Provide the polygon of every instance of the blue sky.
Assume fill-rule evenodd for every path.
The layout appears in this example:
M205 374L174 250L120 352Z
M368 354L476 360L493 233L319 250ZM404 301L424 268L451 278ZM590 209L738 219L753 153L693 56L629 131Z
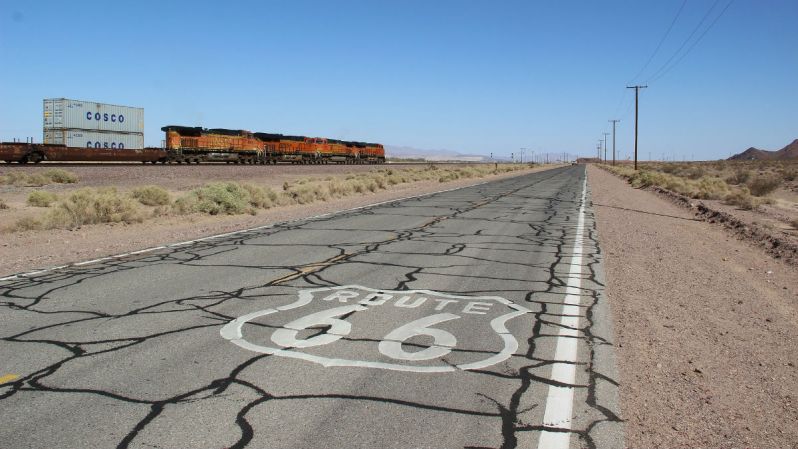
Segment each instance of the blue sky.
M634 94L624 87L630 82L649 83L640 100L640 157L721 158L751 146L777 150L798 137L798 0L735 0L696 46L661 78L651 77L673 56L709 10L708 18L672 61L678 60L728 4L729 0L687 0L670 33L642 75L633 79L650 57L683 4L683 0L639 1L385 1L121 2L43 2L0 0L0 141L31 136L42 139L42 98L61 97L145 107L145 143L158 146L162 138L159 127L169 124L234 128L369 141L428 149L444 149L477 154L508 154L522 147L538 152L564 152L592 155L611 118L621 119L617 136L618 154L627 155L633 147Z

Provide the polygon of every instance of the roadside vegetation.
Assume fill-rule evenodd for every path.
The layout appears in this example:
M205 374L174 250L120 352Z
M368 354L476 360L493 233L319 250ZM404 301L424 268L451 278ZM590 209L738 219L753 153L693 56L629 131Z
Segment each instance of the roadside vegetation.
M604 168L627 179L632 186L639 187L658 186L694 199L721 200L728 204L747 210L755 210L764 204L772 204L775 200L770 196L779 189L798 191L798 162L784 161L718 161L697 163L649 163L640 165L640 170L636 171L627 164L614 166L603 165Z
M131 196L136 199L142 204L148 206L163 206L171 203L171 198L169 193L162 187L150 185L134 189L131 193Z
M58 199L57 195L51 192L37 190L30 193L27 199L27 204L36 207L48 207Z
M307 204L356 195L362 195L388 189L395 185L425 181L445 183L459 179L481 178L487 176L530 168L532 165L513 164L481 165L442 168L430 163L426 167L396 169L388 168L336 177L330 176L323 178L303 178L290 182L285 182L280 191L270 187L238 182L213 182L191 190L173 199L171 194L162 187L152 185L140 187L128 192L120 192L114 188L84 188L60 196L44 191L30 192L27 204L38 207L49 207L47 211L37 217L28 217L18 220L11 231L58 229L75 229L87 224L110 223L138 223L157 216L198 214L217 215L257 214L259 210L269 209L274 207ZM49 179L69 179L55 176Z
M0 175L0 184L19 186L42 186L50 184L69 184L76 183L80 180L77 175L66 170L57 169L48 169L40 173L30 173L11 171L4 175Z

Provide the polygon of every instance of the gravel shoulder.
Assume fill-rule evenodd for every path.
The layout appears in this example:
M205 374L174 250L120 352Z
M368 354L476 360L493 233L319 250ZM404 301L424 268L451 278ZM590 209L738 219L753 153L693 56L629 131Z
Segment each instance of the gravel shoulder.
M300 219L385 201L471 185L491 180L504 178L557 167L549 166L496 175L447 182L427 181L396 185L389 189L367 194L302 205L279 207L261 211L256 215L210 216L202 214L157 217L138 224L110 224L86 225L74 230L55 230L0 233L0 277L132 251L280 222ZM372 170L380 166L290 166L248 166L235 172L227 166L184 166L156 175L140 166L113 167L89 166L68 169L79 173L81 180L79 185L57 185L45 186L51 189L74 189L87 186L114 186L124 190L140 185L155 183L167 186L174 191L184 191L211 181L223 180L252 181L274 186L281 186L283 182L311 176L315 177ZM21 207L27 192L24 188L13 188L13 193ZM0 211L0 224L4 214L9 215L5 221L11 222L10 210ZM14 197L7 192L6 197Z
M621 410L626 424L626 444L630 447L798 447L798 335L798 269L768 256L762 249L737 239L719 227L696 219L690 209L682 208L650 192L632 188L626 182L592 165L588 170L600 242L605 255L608 296L614 316L620 374Z

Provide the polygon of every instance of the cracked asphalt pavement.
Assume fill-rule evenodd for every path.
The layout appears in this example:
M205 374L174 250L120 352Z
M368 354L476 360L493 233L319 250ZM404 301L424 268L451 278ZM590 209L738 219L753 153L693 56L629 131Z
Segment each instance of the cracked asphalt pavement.
M584 166L571 166L229 235L147 253L51 271L0 282L0 401L3 412L0 440L7 447L234 448L432 448L623 447L610 314L603 293L601 254Z

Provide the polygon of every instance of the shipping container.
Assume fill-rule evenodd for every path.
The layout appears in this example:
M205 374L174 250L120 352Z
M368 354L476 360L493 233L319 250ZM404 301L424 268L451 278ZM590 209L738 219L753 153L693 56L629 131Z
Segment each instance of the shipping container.
M60 98L58 99L44 99L44 130L59 129L74 129L134 133L144 133L144 110L140 108L112 105L93 102L74 100Z
M43 142L46 144L64 145L68 147L82 148L127 149L140 149L144 147L144 138L142 133L118 133L81 130L50 129L44 131L44 137Z

